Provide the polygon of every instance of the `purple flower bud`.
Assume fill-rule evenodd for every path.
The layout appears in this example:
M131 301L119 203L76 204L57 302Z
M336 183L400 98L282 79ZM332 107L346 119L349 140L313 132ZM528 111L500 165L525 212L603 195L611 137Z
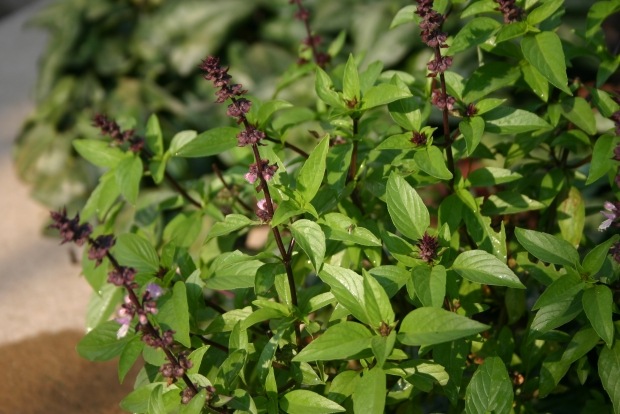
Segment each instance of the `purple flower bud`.
M437 256L437 250L439 246L438 239L437 237L430 236L426 231L423 236L418 243L417 246L419 249L419 255L422 260L430 264Z
M73 242L77 245L80 246L87 242L92 231L92 227L89 223L80 224L79 213L72 219L68 219L65 207L59 212L50 212L53 223L48 227L58 229L63 243L69 242Z
M257 205L256 215L264 222L268 222L271 220L272 216L269 211L267 207L267 203L266 199L262 199L257 202L256 207Z
M146 287L145 292L145 297L146 299L146 294L148 294L148 299L156 299L160 297L163 293L163 291L162 287L157 284L153 283L149 283Z
M103 260L107 255L110 248L114 246L115 242L115 239L113 235L100 235L95 239L90 248L88 254L88 259L96 261L96 266L99 266Z
M423 133L418 132L414 132L412 133L412 137L410 140L412 143L418 146L422 146L426 144L427 142L427 138L425 134Z
M251 127L241 131L241 132L237 134L238 144L239 147L243 147L243 146L256 144L260 142L264 137L265 139L265 134L261 131L253 127Z

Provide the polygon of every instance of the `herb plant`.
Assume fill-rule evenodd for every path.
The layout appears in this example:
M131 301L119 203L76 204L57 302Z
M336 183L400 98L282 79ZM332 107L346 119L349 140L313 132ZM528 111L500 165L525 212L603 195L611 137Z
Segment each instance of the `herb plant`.
M84 245L83 273L95 291L88 316L89 331L77 348L82 357L97 361L118 357L121 382L137 360L143 363L133 391L120 404L125 411L141 413L292 413L445 413L620 412L620 345L617 318L620 281L620 96L610 81L620 62L616 51L609 49L600 28L607 17L620 11L619 0L592 3L582 24L566 31L563 0L416 1L396 12L391 27L418 27L421 51L399 69L384 70L384 64L363 53L343 54L344 36L327 45L310 24L313 11L300 0L290 1L305 35L297 60L272 87L272 99L259 99L230 74L236 72L215 55L196 63L227 122L200 132L187 129L165 137L157 115L151 115L144 128L126 129L106 115L97 115L92 123L102 134L73 142L79 155L105 171L80 214L71 218L64 209L51 215L63 241ZM174 169L177 159L216 157L210 174L179 178ZM306 92L298 101L279 97L297 88Z

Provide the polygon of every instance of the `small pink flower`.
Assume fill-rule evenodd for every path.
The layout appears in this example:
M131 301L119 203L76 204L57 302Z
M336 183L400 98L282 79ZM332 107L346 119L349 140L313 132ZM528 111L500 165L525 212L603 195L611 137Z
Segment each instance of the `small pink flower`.
M606 219L601 224L598 228L599 231L603 231L607 229L616 221L620 218L620 202L613 203L613 202L606 201L604 204L604 209L606 210L600 212Z

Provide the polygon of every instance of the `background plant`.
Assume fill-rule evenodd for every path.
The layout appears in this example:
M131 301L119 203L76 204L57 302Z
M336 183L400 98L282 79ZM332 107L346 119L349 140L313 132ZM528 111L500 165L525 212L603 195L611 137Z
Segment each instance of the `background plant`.
M88 319L91 329L77 348L84 357L100 361L118 356L121 381L140 355L145 361L133 391L120 405L131 412L428 412L620 412L620 348L616 336L620 242L617 230L620 224L620 109L612 76L620 62L599 31L605 19L620 9L618 1L597 1L571 33L563 23L564 3L556 0L524 2L479 0L471 3L419 1L395 11L391 27L420 30L421 39L397 67L389 70L369 51L365 54L341 39L320 43L311 17L330 7L292 1L289 10L299 19L301 50L271 87L270 99L255 95L252 82L239 84L248 61L230 59L230 69L214 56L195 61L203 75L219 123L201 131L185 130L168 135L155 114L137 132L101 114L93 120L102 135L74 141L76 152L105 171L78 217L70 218L63 209L52 217L64 240L86 245L82 270L96 292ZM202 163L218 160L205 177L191 170L181 179L175 173L178 160L195 159ZM262 227L270 230L262 244L252 236Z

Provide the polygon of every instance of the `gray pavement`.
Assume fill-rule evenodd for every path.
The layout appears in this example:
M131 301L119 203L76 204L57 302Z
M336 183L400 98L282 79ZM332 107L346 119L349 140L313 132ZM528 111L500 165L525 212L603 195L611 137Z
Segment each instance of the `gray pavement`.
M69 246L60 246L57 239L44 238L41 233L49 214L46 209L30 199L28 188L17 179L11 156L13 142L25 117L34 109L33 97L37 71L37 62L46 44L46 34L36 29L23 27L25 22L51 0L39 0L0 20L0 228L0 344L12 343L44 333L51 333L71 329L83 330L90 288L80 273L80 266L70 263Z

